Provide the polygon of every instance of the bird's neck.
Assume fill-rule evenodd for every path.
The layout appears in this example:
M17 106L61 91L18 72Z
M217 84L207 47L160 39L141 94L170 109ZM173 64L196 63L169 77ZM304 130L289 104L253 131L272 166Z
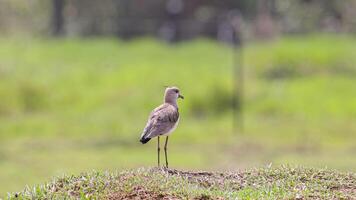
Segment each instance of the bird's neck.
M174 106L174 107L178 108L177 101L176 100L172 100L165 98L164 103L166 103Z

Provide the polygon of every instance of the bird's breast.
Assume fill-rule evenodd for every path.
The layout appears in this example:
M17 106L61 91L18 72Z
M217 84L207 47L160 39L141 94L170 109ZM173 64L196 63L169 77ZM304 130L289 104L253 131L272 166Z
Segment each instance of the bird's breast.
M172 127L167 133L163 134L164 135L169 135L177 128L179 121L180 118L178 117L177 121L175 123Z

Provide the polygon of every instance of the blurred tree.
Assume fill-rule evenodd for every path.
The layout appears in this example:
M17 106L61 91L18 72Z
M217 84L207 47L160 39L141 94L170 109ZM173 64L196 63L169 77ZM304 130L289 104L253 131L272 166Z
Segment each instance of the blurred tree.
M98 1L92 0L33 0L29 1L17 0L0 0L0 34L36 34L44 35L50 33L56 36L65 34L69 36L74 35L79 36L102 35L116 35L123 38L129 38L146 35L157 36L169 41L185 40L199 36L222 39L231 35L228 30L228 16L230 12L236 10L240 13L244 26L242 31L248 36L267 37L282 33L299 33L327 31L332 32L356 32L356 1L316 0L228 0L221 1L215 0L153 0L149 1L141 0L102 0ZM251 33L255 31L256 35Z
M53 9L52 13L52 31L53 35L58 36L63 34L64 32L64 18L63 11L65 4L65 0L52 0L52 5Z
M256 26L256 32L257 36L266 38L273 36L275 28L274 21L272 18L271 13L273 11L274 5L274 1L270 0L258 0L257 8L258 12L257 11Z

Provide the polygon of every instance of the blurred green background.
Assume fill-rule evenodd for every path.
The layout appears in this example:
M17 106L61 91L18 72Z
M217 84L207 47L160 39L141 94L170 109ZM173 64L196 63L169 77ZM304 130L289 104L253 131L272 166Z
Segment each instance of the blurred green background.
M186 99L179 102L181 116L180 125L170 139L169 148L170 165L174 168L212 170L234 170L272 164L293 164L317 167L325 167L348 171L356 171L356 65L356 40L353 23L342 17L343 28L338 29L337 23L325 27L317 24L334 13L348 13L337 3L328 5L336 11L321 8L327 15L318 14L315 10L308 11L311 17L294 29L299 31L289 31L289 25L278 25L286 30L259 31L257 22L253 20L265 11L269 11L271 22L277 24L286 19L292 19L295 14L288 12L291 8L304 13L302 5L319 8L322 1L296 1L300 4L291 3L286 11L273 10L284 6L283 1L241 1L226 8L241 9L242 31L238 32L239 42L228 42L201 32L192 38L178 37L169 38L152 35L150 28L139 30L127 28L134 32L122 32L122 27L88 32L79 16L77 21L69 22L73 7L82 1L77 0L63 5L63 16L65 20L57 33L56 17L51 18L51 7L55 11L58 0L50 1L5 1L0 2L0 14L9 17L0 19L0 196L22 189L26 185L38 184L55 176L93 170L114 170L156 165L156 139L142 146L138 140L151 110L162 102L164 85L177 85ZM234 118L232 108L234 91L234 70L244 66L243 102L238 104L244 111L243 120ZM123 6L126 1L93 1L91 6L109 5L113 2ZM197 6L211 9L221 7L203 4ZM128 40L120 34L127 34L136 36ZM101 22L115 20L103 17ZM43 7L48 9L42 12L35 11ZM233 127L233 120L238 120L237 127ZM35 25L23 27L29 21ZM97 13L107 13L105 8ZM182 25L181 30L190 30ZM252 14L244 16L250 10Z

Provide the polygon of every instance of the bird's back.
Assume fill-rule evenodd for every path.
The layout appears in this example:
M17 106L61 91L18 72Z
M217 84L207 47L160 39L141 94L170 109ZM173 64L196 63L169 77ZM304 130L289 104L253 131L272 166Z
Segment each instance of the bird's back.
M164 135L170 133L176 126L178 122L179 118L179 116L178 107L168 103L164 103L158 107L153 110L150 115L147 123L145 127L141 136L140 142L145 143L146 143L152 138L160 135Z

